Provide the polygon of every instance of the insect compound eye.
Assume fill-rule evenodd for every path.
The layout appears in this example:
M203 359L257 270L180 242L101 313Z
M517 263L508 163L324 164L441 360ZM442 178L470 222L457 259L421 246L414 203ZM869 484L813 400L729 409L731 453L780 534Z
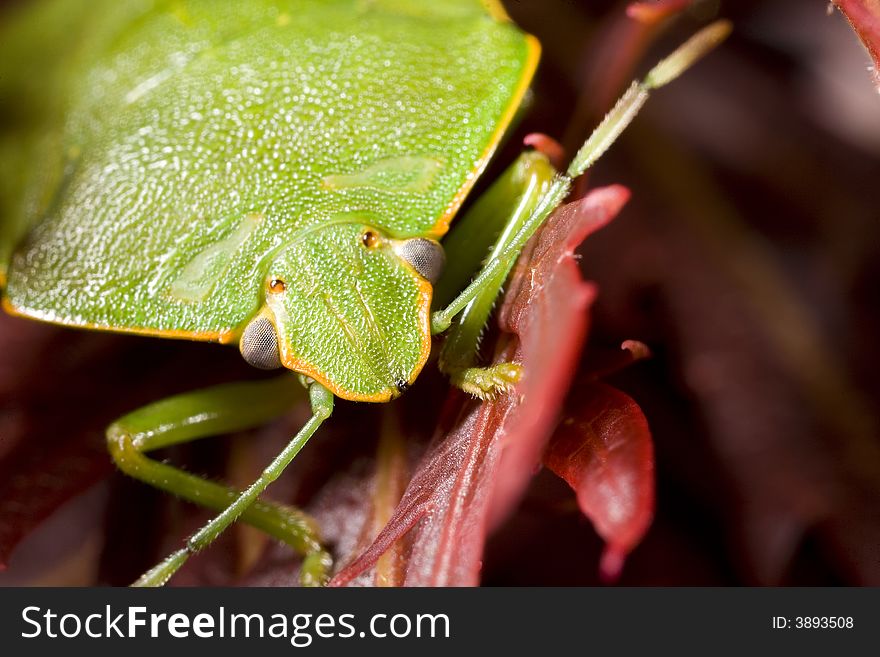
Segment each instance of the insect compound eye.
M239 345L241 354L247 363L254 367L265 370L276 369L282 366L278 345L276 328L266 317L260 316L249 323L242 335Z
M445 254L441 245L437 242L424 238L412 238L398 244L395 249L396 254L407 262L422 276L433 284L439 279L445 264Z
M279 294L286 290L286 285L284 281L280 279L276 278L272 278L268 284L268 288L272 293Z

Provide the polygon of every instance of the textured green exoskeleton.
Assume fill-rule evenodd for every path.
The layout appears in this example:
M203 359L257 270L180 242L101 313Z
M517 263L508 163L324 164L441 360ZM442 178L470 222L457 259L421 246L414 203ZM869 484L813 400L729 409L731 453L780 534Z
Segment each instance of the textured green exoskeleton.
M513 385L521 374L515 363L482 369L473 361L476 343L507 272L526 240L565 196L572 180L606 149L649 94L723 36L724 25L697 40L628 93L563 175L555 173L541 154L525 155L472 211L449 242L449 281L468 282L491 242L501 236L480 274L456 297L458 283L446 283L447 307L431 315L432 292L445 260L440 240L523 99L538 60L538 42L513 25L495 0L248 0L43 0L9 17L0 34L0 213L0 284L5 283L4 308L15 314L70 326L237 344L248 363L263 368L285 367L303 376L315 415L257 481L242 494L147 458L144 453L167 445L256 425L282 413L304 393L297 377L211 389L164 400L122 418L107 431L112 456L125 472L183 497L223 512L180 550L143 577L140 584L162 584L186 559L239 517L304 552L303 581L322 582L330 565L311 520L293 509L256 499L331 413L334 399L387 402L412 384L430 355L431 335L454 326L440 363L458 386L489 399Z
M386 401L414 379L429 354L430 285L397 252L409 237L440 238L517 106L535 66L538 47L511 24L493 19L473 0L437 3L305 0L229 2L191 0L187 2L113 2L90 14L86 38L71 44L60 89L65 127L59 138L63 159L33 163L38 170L57 169L39 224L13 258L8 271L8 302L17 313L63 324L225 342L236 341L250 320L263 311L279 332L282 363L313 378L344 399ZM376 242L366 247L365 232L373 232Z

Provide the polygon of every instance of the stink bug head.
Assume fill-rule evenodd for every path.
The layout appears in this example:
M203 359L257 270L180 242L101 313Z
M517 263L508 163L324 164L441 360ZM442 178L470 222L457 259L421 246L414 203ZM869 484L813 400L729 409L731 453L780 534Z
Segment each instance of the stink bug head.
M358 222L332 224L310 232L282 248L270 264L264 285L264 306L242 333L242 352L247 357L245 340L268 321L274 326L280 364L315 379L341 398L362 401L386 401L399 395L416 377L427 359L430 349L429 316L432 292L425 265L425 252L429 261L442 252L437 244L435 253L420 243L429 240L394 240L370 225ZM416 252L421 273L405 258Z

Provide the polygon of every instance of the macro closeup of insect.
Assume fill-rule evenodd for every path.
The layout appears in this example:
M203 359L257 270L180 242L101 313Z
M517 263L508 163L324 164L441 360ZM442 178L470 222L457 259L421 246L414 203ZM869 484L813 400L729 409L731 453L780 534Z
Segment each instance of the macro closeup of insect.
M527 151L459 219L455 216L525 103L540 58L541 44L516 26L495 0L253 0L242 2L199 0L48 0L29 3L5 26L0 45L0 104L24 126L0 150L0 289L7 314L72 327L233 345L253 368L283 370L278 377L203 389L157 401L120 418L106 430L110 456L125 474L219 513L180 548L136 581L139 586L163 585L187 560L239 519L303 553L302 583L325 584L334 565L310 516L260 497L333 413L335 401L390 403L414 386L434 349L440 369L456 387L487 401L512 393L527 371L513 361L483 367L476 357L481 335L510 270L528 240L567 196L574 180L599 158L635 116L652 91L676 77L726 36L731 27L724 20L710 24L629 88L564 171L556 171L542 151ZM286 412L307 393L313 415L252 484L241 492L150 458L151 450L264 424ZM46 45L39 32L47 24L70 26L70 40Z

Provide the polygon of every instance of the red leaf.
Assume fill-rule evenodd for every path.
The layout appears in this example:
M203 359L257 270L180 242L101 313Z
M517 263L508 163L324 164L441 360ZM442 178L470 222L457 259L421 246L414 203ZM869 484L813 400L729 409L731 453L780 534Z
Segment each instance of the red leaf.
M512 359L523 364L526 374L515 394L504 400L508 405L504 426L504 451L496 474L490 514L490 526L495 527L514 509L539 461L576 367L587 328L587 309L595 295L595 287L582 281L579 268L573 256L576 248L588 235L603 226L617 214L629 197L629 191L618 185L595 190L581 200L561 207L522 259L512 278L499 315L501 328L520 336Z
M880 90L880 0L834 0L834 2L850 23L869 53L874 63L873 74L875 84Z
M601 383L575 388L567 399L565 415L553 436L544 457L544 464L574 489L582 512L592 521L597 531L607 543L599 571L606 580L617 580L626 556L643 537L653 517L654 505L654 466L653 449L647 421L636 403L621 391Z
M544 154L555 168L562 170L566 165L565 151L561 144L551 137L542 133L530 133L524 137L523 144L532 148Z
M461 403L461 393L451 394L443 417L456 419L448 434L440 431L420 464L392 518L370 546L337 574L332 583L343 586L366 572L405 535L412 532L410 557L405 566L404 585L476 585L479 579L483 548L488 530L512 509L536 469L577 363L586 330L586 310L594 295L594 288L582 281L572 252L587 235L612 219L630 195L624 187L614 186L596 190L587 197L558 210L529 245L517 264L500 312L500 325L516 335L503 336L495 361L514 360L524 365L524 377L513 393L494 403Z

